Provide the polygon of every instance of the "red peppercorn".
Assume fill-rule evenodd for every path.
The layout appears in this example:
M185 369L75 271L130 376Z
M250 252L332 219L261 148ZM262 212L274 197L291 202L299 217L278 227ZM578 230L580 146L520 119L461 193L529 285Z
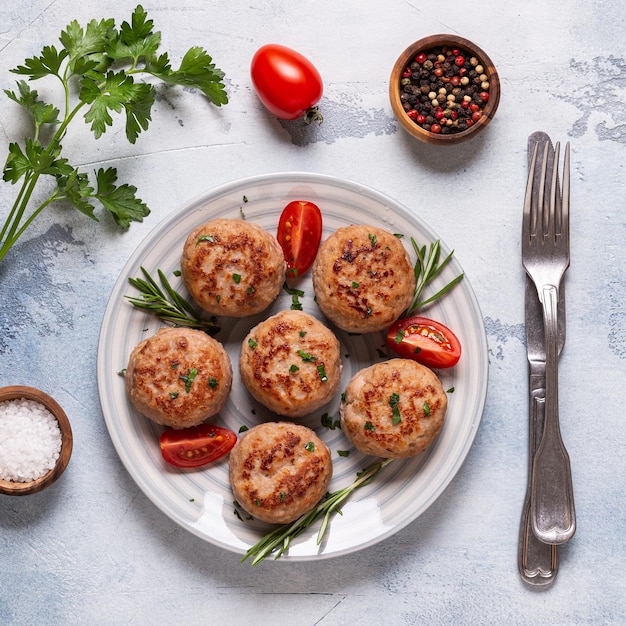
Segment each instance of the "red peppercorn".
M426 117L423 115L418 115L416 119L416 121L418 124L422 124L426 121Z
M460 53L460 49L458 48L452 48L452 53L454 56L458 56Z
M489 93L485 91L484 91L479 94L480 98L483 102L487 102L489 98Z
M443 75L444 72L443 68L439 67L436 67L433 73L438 77L444 76Z
M407 67L402 73L402 77L407 78L412 76L412 71L410 67Z
M459 76L462 77L467 73L467 68L463 67L462 66L459 70Z
M427 58L425 53L424 52L418 53L415 58L415 61L421 64L423 64L426 59Z
M431 129L430 127L431 132L437 134L441 132L441 126L438 124L432 124Z
M458 119L458 111L456 110L452 110L451 113L451 119L454 120Z
M457 75L450 77L449 82L455 87L460 85L461 81L460 77Z
M468 109L470 105L470 103L468 101L464 100L461 103L461 107L464 109Z
M471 118L473 122L477 122L481 117L482 116L482 112L478 111L476 111L472 114L472 118Z
M470 110L474 112L478 111L480 108L477 103L473 103L471 104L470 105Z
M407 111L407 116L412 119L417 119L418 115L418 111L414 109L409 109L411 110Z
M455 59L455 63L457 66L462 67L465 63L465 59L463 56L459 55L457 55Z
M444 113L442 108L438 108L435 112L434 115L437 120L441 120L444 116Z

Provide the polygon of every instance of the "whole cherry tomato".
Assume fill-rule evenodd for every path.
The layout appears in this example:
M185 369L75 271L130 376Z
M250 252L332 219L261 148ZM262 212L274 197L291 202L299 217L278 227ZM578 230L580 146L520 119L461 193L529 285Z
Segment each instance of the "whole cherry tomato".
M168 429L163 432L159 440L160 450L165 461L177 467L186 468L199 467L217 460L222 457L232 449L237 441L237 435L229 429L209 424L201 424L197 426L177 430L173 429Z
M310 201L291 201L283 210L279 219L277 234L277 239L282 248L288 268L287 277L299 277L310 268L317 254L322 234L322 216L319 207Z
M320 74L310 61L297 51L278 44L268 44L261 47L254 55L251 62L251 74L252 82L260 100L270 112L281 119L292 120L302 116L310 110L321 98L323 91L323 84Z
M428 367L435 368L448 368L454 366L459 361L461 354L461 346L460 342L453 332L442 323L423 317L414 316L409 318L402 318L398 320L389 328L387 336L387 346L401 357L412 359Z

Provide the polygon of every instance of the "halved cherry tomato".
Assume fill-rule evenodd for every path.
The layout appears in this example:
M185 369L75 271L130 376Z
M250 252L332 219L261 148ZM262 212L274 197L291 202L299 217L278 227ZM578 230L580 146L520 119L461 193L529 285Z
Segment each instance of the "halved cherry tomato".
M229 429L209 424L200 424L200 425L179 430L171 429L164 431L160 437L159 442L162 455L165 461L177 467L186 468L199 467L217 460L222 457L232 449L237 441L237 435Z
M454 366L459 361L461 354L461 344L452 331L443 324L434 320L417 316L397 320L388 330L387 341L389 348L402 357L413 359L428 367L435 368L448 368Z
M310 268L318 252L322 234L322 215L318 206L308 201L292 201L284 208L279 219L277 234L277 239L282 248L288 268L287 277L299 277Z
M261 47L254 55L251 62L251 74L252 82L259 98L266 108L280 119L291 120L301 117L319 101L323 92L323 84L320 74L310 61L300 53L285 46L274 44L268 44Z

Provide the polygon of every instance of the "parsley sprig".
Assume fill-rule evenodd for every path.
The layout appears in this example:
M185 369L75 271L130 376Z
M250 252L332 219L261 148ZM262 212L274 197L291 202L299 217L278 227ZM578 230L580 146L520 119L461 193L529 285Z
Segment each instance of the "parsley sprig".
M210 335L214 335L220 330L220 326L214 320L205 320L199 316L189 302L172 287L162 270L158 269L158 275L163 288L162 290L155 280L145 268L141 267L145 279L128 277L129 283L141 292L141 297L125 296L132 305L147 312L155 315L160 319L175 326L193 328L203 330Z
M75 19L62 32L59 39L61 46L46 45L39 56L27 59L11 72L26 77L31 81L51 77L61 82L64 98L60 108L41 99L37 91L24 80L18 80L16 91L4 90L7 96L27 111L33 123L33 135L24 139L23 146L16 142L9 144L8 155L3 172L3 179L13 184L22 183L14 203L0 230L0 262L36 217L50 204L60 201L67 201L82 213L96 221L94 201L100 203L112 216L118 226L126 230L133 221L141 221L150 213L146 204L136 196L136 187L126 184L118 185L116 168L100 168L95 173L95 182L90 182L88 175L69 163L62 153L62 143L70 123L80 112L97 140L113 123L112 113L125 115L126 137L130 143L135 143L140 133L148 128L157 91L151 83L135 81L136 76L151 76L166 83L199 89L218 107L229 102L223 82L224 73L216 67L207 52L199 47L191 47L184 56L178 69L173 69L167 53L158 53L161 34L153 30L153 23L139 4L134 11L130 22L123 22L118 30L113 19L92 20L83 28ZM51 176L56 184L50 195L38 206L30 206L31 198L41 176ZM74 85L78 85L78 94L71 92Z
M358 474L354 482L346 488L330 493L313 509L309 512L304 514L290 524L280 526L266 535L258 542L249 549L241 560L242 562L253 556L252 565L257 565L274 552L276 552L275 560L281 557L288 549L292 540L298 536L321 518L322 522L317 535L317 545L321 544L331 518L332 514L336 512L341 513L340 505L357 489L369 483L386 465L394 459L384 459L370 466Z
M427 251L426 246L419 246L413 237L411 242L416 255L416 261L414 267L414 272L416 280L416 286L411 304L404 313L403 317L409 317L414 311L431 303L447 293L458 283L463 279L464 274L460 274L432 296L424 300L420 300L422 292L427 285L438 276L452 258L454 251L451 252L441 261L441 246L439 240L431 243Z

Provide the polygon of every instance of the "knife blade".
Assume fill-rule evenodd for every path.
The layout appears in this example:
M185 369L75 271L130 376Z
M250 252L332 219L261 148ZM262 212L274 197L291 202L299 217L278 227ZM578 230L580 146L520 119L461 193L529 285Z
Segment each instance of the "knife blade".
M521 517L518 547L518 568L524 581L535 586L543 586L553 583L558 573L558 546L543 543L536 538L532 531L532 524L530 518L530 489L534 456L541 439L543 430L545 399L545 347L542 306L532 280L526 275L525 294L525 323L529 378L529 451L528 484ZM541 168L545 144L549 144L547 156L549 167L554 159L554 150L549 136L542 132L535 132L528 138L528 156L529 166L535 146L539 143L537 153L542 156L536 160L535 175L538 176ZM558 354L562 351L565 339L565 296L564 281L562 281L559 291L558 320ZM549 194L549 185L546 185L545 194ZM533 192L538 195L539 190Z

